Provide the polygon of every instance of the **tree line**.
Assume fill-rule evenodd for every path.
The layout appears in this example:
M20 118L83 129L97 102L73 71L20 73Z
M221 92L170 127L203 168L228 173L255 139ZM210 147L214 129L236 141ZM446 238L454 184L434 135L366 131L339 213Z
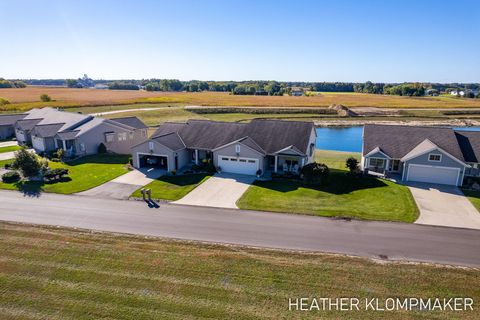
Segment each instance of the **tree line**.
M17 80L7 80L3 78L0 78L0 88L25 88L26 86L26 85L23 81Z

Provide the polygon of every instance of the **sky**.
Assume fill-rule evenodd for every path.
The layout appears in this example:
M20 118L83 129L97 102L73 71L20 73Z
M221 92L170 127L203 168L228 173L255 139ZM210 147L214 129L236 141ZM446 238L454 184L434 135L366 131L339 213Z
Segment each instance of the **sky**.
M0 78L77 78L86 73L94 79L127 79L168 78L184 80L244 80L382 82L480 82L480 1L432 1L426 0L378 1L374 0L354 1L343 0L335 1L232 0L150 1L71 0L49 1L0 0L0 20L3 26L0 36L2 47L0 51Z

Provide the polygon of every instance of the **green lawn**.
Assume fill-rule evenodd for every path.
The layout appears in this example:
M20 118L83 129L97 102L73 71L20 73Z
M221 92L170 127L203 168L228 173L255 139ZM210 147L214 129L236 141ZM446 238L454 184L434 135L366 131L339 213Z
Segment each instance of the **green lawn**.
M480 191L470 190L466 189L462 189L462 190L465 195L478 211L480 212Z
M9 152L16 151L22 148L19 146L7 146L5 147L0 147L0 153L4 153Z
M156 199L173 200L171 201L177 200L183 197L191 191L200 184L207 180L211 176L207 174L187 174L189 175L167 176L163 176L152 182L144 187L144 188L152 190L152 198ZM139 189L130 196L134 197L141 198L142 196L140 189Z
M0 311L2 319L200 319L386 319L478 319L478 310L461 312L445 311L420 312L324 311L300 312L288 311L288 299L304 297L340 297L377 298L382 301L389 297L410 297L429 298L472 297L476 304L480 299L480 274L477 269L446 267L421 264L379 263L365 259L333 255L298 253L256 249L233 246L212 245L92 232L59 228L0 223Z
M86 190L95 187L113 179L123 174L128 172L126 166L129 156L127 155L109 155L95 155L84 157L72 162L67 163L55 162L49 162L50 168L57 168L61 167L69 169L69 173L68 177L62 181L53 183L33 182L23 182L11 184L4 183L0 181L0 189L18 190L29 193L48 192L66 194L70 194ZM12 162L12 160L0 161L2 166L6 163Z
M376 220L412 222L418 218L418 209L410 192L407 187L384 180L364 177L353 177L346 175L345 159L352 155L360 158L360 153L350 153L322 151L316 153L316 160L327 164L331 170L328 180L324 185L316 186L305 185L300 181L283 180L263 181L255 181L236 204L242 209L295 213L324 216L334 216Z

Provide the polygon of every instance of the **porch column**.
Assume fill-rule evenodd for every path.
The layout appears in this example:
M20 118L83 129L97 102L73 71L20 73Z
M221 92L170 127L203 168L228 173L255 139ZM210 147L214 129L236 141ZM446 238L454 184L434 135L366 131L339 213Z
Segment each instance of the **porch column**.
M305 158L302 157L301 163L301 167L303 167L305 162Z
M198 149L195 149L195 164L198 165Z
M387 159L386 162L386 166L384 171L386 172L389 171L390 159Z
M274 168L274 172L277 173L278 161L278 157L279 156L275 155Z
M64 140L62 140L63 148L64 151L67 151L66 145L66 141Z

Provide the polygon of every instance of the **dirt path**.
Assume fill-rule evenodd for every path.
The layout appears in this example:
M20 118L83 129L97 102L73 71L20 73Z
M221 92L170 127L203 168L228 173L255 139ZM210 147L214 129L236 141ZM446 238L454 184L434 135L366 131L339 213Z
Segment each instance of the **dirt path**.
M165 107L155 107L153 108L141 108L129 109L125 109L109 111L102 112L96 113L91 113L90 115L96 116L100 116L113 114L129 112L144 111L152 111L162 109Z

